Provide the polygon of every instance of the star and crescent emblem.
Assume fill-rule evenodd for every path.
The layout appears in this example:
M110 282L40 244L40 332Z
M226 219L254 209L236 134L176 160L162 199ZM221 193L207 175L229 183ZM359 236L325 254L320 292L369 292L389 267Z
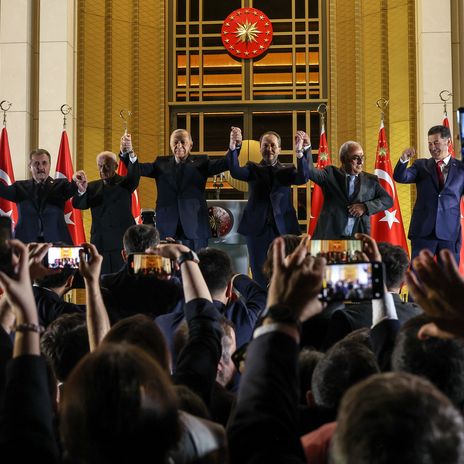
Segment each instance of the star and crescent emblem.
M222 41L224 46L230 54L238 58L247 59L258 57L267 51L272 41L273 30L271 22L267 16L261 11L254 8L241 8L232 12L224 21L221 32Z

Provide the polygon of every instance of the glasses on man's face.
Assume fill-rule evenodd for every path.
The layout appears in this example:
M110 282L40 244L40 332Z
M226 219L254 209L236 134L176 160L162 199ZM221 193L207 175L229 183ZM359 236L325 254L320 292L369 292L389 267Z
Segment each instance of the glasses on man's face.
M365 156L358 155L354 155L351 157L351 161L355 161L359 163L364 163L365 157Z

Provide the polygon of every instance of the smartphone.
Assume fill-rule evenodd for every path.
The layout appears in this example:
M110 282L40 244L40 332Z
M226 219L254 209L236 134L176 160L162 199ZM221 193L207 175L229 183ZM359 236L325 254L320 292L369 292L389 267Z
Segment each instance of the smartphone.
M327 265L323 282L323 287L320 294L320 299L327 302L336 301L361 301L382 298L384 291L384 265L380 262L370 262L366 263L348 263Z
M154 275L158 277L167 277L171 276L173 267L170 259L156 254L138 253L133 253L128 256L128 266L130 271L135 275Z
M362 244L362 240L311 240L308 245L309 253L313 256L320 256L326 258L327 264L348 263L352 263L361 261Z
M84 249L79 246L53 246L50 247L44 260L44 265L51 269L78 269L80 260L79 251Z
M12 251L10 247L6 242L12 238L12 223L11 219L7 216L0 216L0 270L10 276L14 275L13 274L12 255Z

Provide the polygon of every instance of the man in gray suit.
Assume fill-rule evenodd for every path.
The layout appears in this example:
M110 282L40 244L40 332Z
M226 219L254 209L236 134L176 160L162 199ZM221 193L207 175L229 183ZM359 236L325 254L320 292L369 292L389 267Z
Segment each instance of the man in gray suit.
M394 204L391 197L379 183L377 176L364 172L363 168L365 157L361 145L354 141L347 141L340 147L339 156L341 166L338 168L334 166L327 166L323 169L317 169L309 162L309 178L323 189L324 203L312 239L329 239L352 238L356 232L370 234L370 215L374 214L389 208ZM299 131L296 136L296 146L305 145L305 140L309 139L306 133Z

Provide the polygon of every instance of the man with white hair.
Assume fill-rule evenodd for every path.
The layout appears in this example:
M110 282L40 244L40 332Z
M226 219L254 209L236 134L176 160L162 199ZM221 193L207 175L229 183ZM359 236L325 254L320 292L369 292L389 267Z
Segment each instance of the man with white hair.
M108 151L103 151L96 158L100 179L88 183L84 172L80 171L75 175L78 186L78 192L73 199L73 207L80 209L91 209L92 220L91 233L91 241L103 256L102 275L118 271L124 265L121 253L123 246L123 235L128 228L135 224L131 209L131 195L138 185L140 176L136 153L131 153L130 161L128 167L128 172L126 176L119 176L116 171L118 165L116 155Z
M317 169L309 162L309 179L322 187L324 202L312 239L331 239L352 238L356 232L370 234L370 216L391 207L394 200L380 184L376 176L363 171L365 157L362 146L358 142L348 141L341 145L339 153L340 167L330 165L322 169ZM303 140L308 136L300 130L297 134L297 145L299 137Z

